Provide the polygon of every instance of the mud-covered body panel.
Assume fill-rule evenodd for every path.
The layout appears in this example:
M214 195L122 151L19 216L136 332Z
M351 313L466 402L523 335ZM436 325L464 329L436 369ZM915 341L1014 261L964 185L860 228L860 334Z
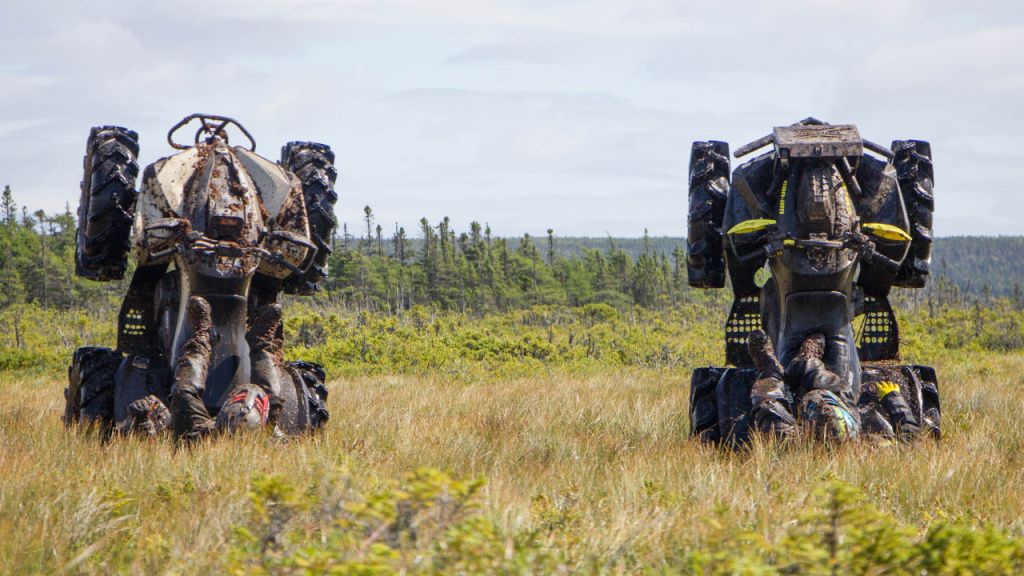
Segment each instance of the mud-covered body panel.
M201 144L177 154L161 159L147 167L138 201L134 237L136 257L141 265L150 265L175 258L173 253L154 255L147 244L147 231L152 224L167 219L187 219L192 231L210 238L235 241L239 247L252 249L261 246L273 252L279 252L290 265L301 268L307 263L311 244L302 188L296 177L278 165L244 148ZM257 265L260 273L277 278L285 278L294 271L290 267L251 255L230 256L189 254L187 258L196 258L194 264L211 276L227 278L249 275Z
M294 205L296 196L301 199L301 187L296 177L276 163L264 158L245 148L237 147L233 151L246 170L259 195L268 220L272 221L278 217L288 204Z

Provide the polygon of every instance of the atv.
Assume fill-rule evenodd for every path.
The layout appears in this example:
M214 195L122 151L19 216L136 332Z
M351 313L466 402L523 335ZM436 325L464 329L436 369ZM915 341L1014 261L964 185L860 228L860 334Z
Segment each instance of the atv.
M894 383L916 421L915 435L940 435L940 409L936 374L932 367L900 363L898 324L888 298L891 287L921 288L928 278L932 237L933 175L930 144L921 140L894 141L889 149L861 138L855 125L832 125L809 117L735 150L737 160L771 145L772 149L745 162L730 173L729 145L719 141L694 141L690 157L687 256L688 283L695 288L723 289L728 275L734 297L725 328L725 367L700 367L692 372L690 392L691 434L709 442L742 445L750 439L753 430L752 389L758 377L748 344L752 332L764 330L784 367L795 358L810 335L824 336L823 363L843 380L856 405L862 434L898 437L899 427L876 385ZM794 382L785 382L788 402L795 406Z
M256 154L253 136L235 120L220 116L193 113L171 127L166 140L178 153L150 164L143 173L141 190L136 191L138 134L118 126L93 127L87 140L76 240L76 274L98 282L124 278L131 250L136 264L119 315L116 349L86 346L74 352L66 391L65 424L99 428L106 438L114 432L157 434L170 427L178 437L197 438L211 432L266 425L283 435L316 429L327 421L325 375L321 366L307 362L283 362L280 294L311 294L319 290L327 272L327 260L336 223L333 210L337 197L333 187L337 174L330 146L308 142L286 143L277 164ZM189 145L175 141L179 129L198 126ZM247 139L247 146L231 146L228 133Z

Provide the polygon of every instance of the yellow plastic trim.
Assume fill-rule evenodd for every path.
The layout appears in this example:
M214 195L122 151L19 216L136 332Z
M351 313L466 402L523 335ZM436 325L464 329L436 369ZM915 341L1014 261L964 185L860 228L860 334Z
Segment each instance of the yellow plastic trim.
M885 240L900 241L911 241L911 236L906 232L897 226L881 223L865 223L862 226L867 232Z
M792 239L784 239L783 244L787 246L792 246L796 245L796 241Z
M739 223L732 227L726 234L746 234L759 231L776 224L776 220L768 219L751 219Z
M754 283L758 288L762 288L772 276L771 267L765 266L756 271L754 275Z
M899 384L894 382L888 381L881 381L876 384L876 388L878 393L879 400L883 399L887 395L894 392L898 392L900 388Z

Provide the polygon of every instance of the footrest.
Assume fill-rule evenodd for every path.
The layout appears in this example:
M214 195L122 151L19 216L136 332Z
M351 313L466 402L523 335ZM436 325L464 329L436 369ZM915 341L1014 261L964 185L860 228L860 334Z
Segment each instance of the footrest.
M726 362L737 367L748 368L754 366L747 350L747 337L751 331L762 328L760 296L756 294L734 300L726 326Z

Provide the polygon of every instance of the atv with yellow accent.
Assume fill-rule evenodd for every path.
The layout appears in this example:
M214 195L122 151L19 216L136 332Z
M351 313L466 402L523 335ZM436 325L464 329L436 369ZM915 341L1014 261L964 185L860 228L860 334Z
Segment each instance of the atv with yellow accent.
M903 395L916 421L915 433L939 435L940 413L936 375L931 367L900 364L898 324L887 297L892 287L924 287L929 271L933 201L933 175L930 145L922 141L895 141L889 149L861 138L855 125L831 125L810 117L794 125L775 128L771 134L735 150L738 159L771 145L772 149L741 164L730 174L729 146L721 141L694 142L690 159L687 269L690 286L722 289L728 276L735 298L725 327L727 367L696 368L691 378L691 433L705 440L735 444L746 442L752 430L751 391L758 376L748 349L748 337L753 330L764 329L784 367L796 356L802 344L813 335L825 335L824 365L844 381L847 394L856 399L862 433L900 437L900 422L886 406L886 398Z

